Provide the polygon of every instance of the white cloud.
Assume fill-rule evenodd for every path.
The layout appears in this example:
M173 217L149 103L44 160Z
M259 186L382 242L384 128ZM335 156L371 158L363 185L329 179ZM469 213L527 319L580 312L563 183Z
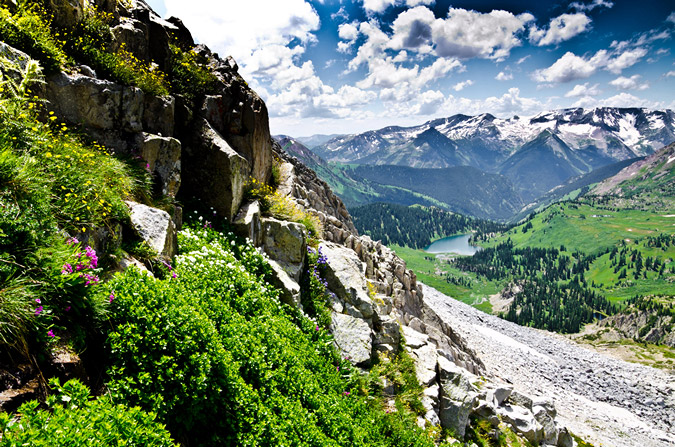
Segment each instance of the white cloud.
M522 64L523 63L532 56L528 54L528 55L525 56L520 58L516 63L518 65Z
M629 78L627 77L619 77L609 82L610 85L618 89L625 90L644 90L649 88L649 82L640 82L641 75L634 75Z
M666 20L668 22L675 23L675 12L671 12L669 15Z
M552 19L547 30L539 29L534 26L530 29L530 40L539 46L554 45L570 39L588 30L591 22L591 19L583 13L575 13L573 14L563 14Z
M667 72L665 76L668 77L675 77L675 71L671 71Z
M344 6L341 6L337 12L331 14L331 20L335 21L335 20L339 18L346 21L349 17L346 11Z
M422 5L433 5L435 2L435 0L361 0L365 11L370 14L375 13L382 13L391 6L404 4L410 8Z
M591 57L587 58L578 56L571 52L567 52L549 67L544 69L537 70L533 73L532 78L539 83L549 83L554 84L568 82L579 79L584 79L589 77L596 73L599 69L605 69L615 74L619 74L623 70L637 63L643 56L647 54L647 50L643 48L635 48L631 50L609 52L606 50L599 50Z
M603 7L612 8L614 5L612 1L604 0L594 0L590 3L586 4L579 2L570 3L569 7L578 11L590 11L598 7Z
M622 52L620 55L611 60L607 64L607 69L615 74L619 74L622 70L631 66L638 62L639 60L647 54L647 50L644 48L637 48Z
M471 115L486 113L491 113L501 116L517 114L520 115L529 115L537 113L550 108L550 104L541 102L533 98L521 97L519 88L510 88L507 92L500 97L495 96L477 100L465 98L456 98L449 94L440 112L448 115L456 113L461 113Z
M458 92L469 86L473 85L475 83L471 80L465 80L467 81L463 81L456 84L452 87L454 90Z
M649 101L624 92L623 92L611 97L600 101L604 106L609 107L635 107L658 108L660 104Z
M341 39L351 41L355 40L359 36L359 32L357 24L353 23L343 23L338 26L338 34Z
M599 89L597 84L591 86L587 83L579 84L565 94L565 97L580 97L597 96L602 92Z
M495 77L496 80L503 81L508 81L513 79L513 74L511 73L506 73L502 71L503 72L499 72Z
M432 33L432 26L436 19L433 12L428 8L420 6L408 10L401 13L394 21L392 25L393 34L388 46L394 49L399 49L406 48L425 53L431 51Z
M598 67L590 61L578 56L571 52L567 52L549 67L545 69L536 70L533 75L534 80L538 82L557 83L567 82L579 79L587 78L596 72Z
M413 106L412 112L417 115L430 115L435 114L443 103L444 103L445 97L440 91L429 90L422 93L419 97L418 103Z
M502 60L510 54L510 50L522 44L519 36L525 29L527 24L533 21L534 17L527 12L516 16L507 11L494 10L489 13L483 13L456 8L450 8L446 19L439 19L434 22L432 28L432 37L435 44L436 54L442 57L475 58L474 57Z
M596 98L592 96L584 96L575 101L572 105L572 107L579 108L593 108L598 106L600 101Z

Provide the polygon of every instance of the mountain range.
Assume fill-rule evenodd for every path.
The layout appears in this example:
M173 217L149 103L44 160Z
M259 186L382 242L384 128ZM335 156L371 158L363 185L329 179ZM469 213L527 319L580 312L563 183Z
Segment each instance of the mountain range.
M339 136L311 149L326 161L374 165L394 165L421 168L443 168L468 165L487 172L502 174L511 179L526 202L533 200L569 179L613 163L648 155L675 140L675 113L671 110L656 111L643 108L577 108L545 112L530 118L514 117L503 120L487 113L475 116L459 115L433 120L414 127L393 126L353 135Z

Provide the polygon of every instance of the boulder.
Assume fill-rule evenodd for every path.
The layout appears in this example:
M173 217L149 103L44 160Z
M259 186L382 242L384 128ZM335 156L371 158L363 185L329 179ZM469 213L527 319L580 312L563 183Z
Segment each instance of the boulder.
M576 444L573 439L567 428L562 427L559 431L558 436L557 447L574 447Z
M84 18L85 0L47 0L46 5L53 13L53 17L57 26L64 28L71 28Z
M148 27L142 22L132 18L122 17L119 24L113 27L111 31L114 37L113 44L113 51L117 51L122 50L127 51L134 55L137 59L146 63L150 61L150 57L148 49L149 44Z
M486 400L492 403L496 407L501 406L510 396L513 391L513 387L509 385L505 385L501 386L497 386L488 390L486 394Z
M508 398L508 402L513 405L523 407L529 410L531 410L533 406L533 400L529 397L517 391L513 390Z
M181 179L181 144L179 140L173 138L143 133L139 137L137 142L140 154L147 164L147 169L155 175L155 189L163 196L175 198L179 188Z
M413 349L419 348L428 343L429 337L426 335L413 329L409 326L403 325L401 326L406 345Z
M368 293L367 282L364 275L363 266L361 262L354 251L333 243L325 242L320 245L322 252L328 259L328 265L326 269L326 277L329 289L335 293L340 299L352 305L366 318L371 318L374 313L374 305Z
M442 357L438 357L438 365L441 388L440 395L439 417L443 428L451 430L460 437L464 437L469 420L469 416L474 405L477 399L477 393L470 381L469 374L451 362Z
M271 259L268 259L268 262L271 267L273 272L272 285L278 289L280 293L279 297L282 302L301 308L301 289L298 283L290 277L284 268L278 263Z
M176 115L175 117L175 98L172 96L160 97L152 95L145 95L144 98L142 122L143 128L146 132L157 134L161 136L168 137L174 136Z
M262 234L262 247L271 259L276 260L294 281L299 282L302 272L307 251L306 238L306 228L301 224L287 221L283 221L272 218L261 218Z
M332 320L330 330L334 337L334 341L337 348L345 358L355 365L364 366L369 366L371 359L372 347L371 330L368 324L362 319L352 317L344 314L332 313Z
M235 231L239 236L249 238L255 246L260 246L262 243L262 235L261 212L259 203L256 199L255 201L246 203L241 207L233 222L233 226Z
M400 342L400 325L396 319L389 315L382 315L376 314L373 324L374 334L374 345L375 349L381 352L397 353Z
M127 201L127 204L130 210L130 217L132 226L138 234L157 254L166 258L172 258L177 253L177 235L176 228L170 216L167 212L141 204L135 202Z
M422 386L428 386L435 382L437 375L436 369L437 365L438 356L436 351L436 347L432 344L425 344L420 347L412 351L412 355L415 362L415 368L418 381Z
M537 422L541 425L543 432L543 442L552 445L557 445L558 439L558 429L553 418L545 407L534 405L532 411Z
M543 428L537 421L533 413L526 408L519 406L507 405L498 408L498 413L504 422L510 425L513 429L524 437L530 442L534 444L539 444L543 437Z
M184 142L182 165L182 186L183 196L199 198L203 203L214 208L217 214L230 220L234 218L244 198L244 189L251 171L249 162L231 148L218 132L213 129L206 120L199 120L195 127L192 137L188 143Z

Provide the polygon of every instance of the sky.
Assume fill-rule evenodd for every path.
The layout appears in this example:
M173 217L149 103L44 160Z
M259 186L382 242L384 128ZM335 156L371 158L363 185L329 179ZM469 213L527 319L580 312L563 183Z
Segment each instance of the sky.
M299 137L321 134L351 134L393 125L410 126L459 113L470 115L489 113L499 117L530 116L552 109L603 106L675 109L675 2L668 0L577 0L571 1L395 0L146 0L162 17L179 16L199 43L204 43L222 57L230 55L237 61L240 73L268 105L271 133Z

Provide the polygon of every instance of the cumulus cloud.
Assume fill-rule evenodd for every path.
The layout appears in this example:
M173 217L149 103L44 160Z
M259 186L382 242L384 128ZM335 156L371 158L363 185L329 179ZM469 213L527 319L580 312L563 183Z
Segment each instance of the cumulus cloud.
M495 77L496 80L503 81L508 81L513 79L513 74L511 73L506 73L502 71L503 72L499 72Z
M623 92L611 97L603 100L601 102L604 106L609 107L637 107L658 108L659 104L635 96L625 92Z
M429 90L422 93L419 97L419 102L413 106L412 110L414 114L419 115L430 115L435 114L443 103L444 103L445 97L441 91Z
M458 92L469 86L473 85L475 83L471 80L465 80L467 81L463 81L456 84L452 87L453 89L454 90Z
M666 20L668 22L675 23L675 12L671 12L669 15Z
M435 2L435 0L362 0L364 10L368 13L381 13L390 7L396 5L404 5L411 8L422 5L433 5Z
M639 60L647 54L647 50L644 48L636 48L631 50L625 51L620 54L616 57L611 60L607 62L607 69L615 74L619 74L622 70L631 66L638 62Z
M393 35L389 44L390 48L397 49L406 48L424 52L431 51L432 25L436 20L432 11L425 7L419 6L403 12L396 18L392 24Z
M477 100L465 98L456 98L451 95L449 95L441 109L441 112L448 115L456 113L462 113L472 115L489 112L499 116L511 115L515 114L522 115L528 115L538 113L545 109L549 108L550 104L545 104L535 99L520 96L520 90L517 88L511 88L500 97L494 96Z
M590 28L591 19L583 13L576 13L572 14L563 14L551 20L547 30L539 29L533 25L530 30L530 41L539 46L554 45L570 39L586 31Z
M310 3L304 0L252 0L244 2L235 2L228 6L227 14L213 14L222 8L222 2L218 0L204 0L196 2L189 2L182 0L165 0L167 14L182 18L185 23L192 31L196 39L202 42L208 42L212 49L223 55L231 55L238 61L244 73L248 72L247 65L255 53L270 45L286 45L296 39L304 46L315 39L313 32L319 28L320 22L319 16ZM259 12L265 10L265 15Z
M588 83L579 84L565 94L565 97L590 97L599 95L601 92L598 87L598 83L590 87Z
M675 77L675 71L671 71L667 72L665 76L668 77Z
M645 90L649 88L649 83L640 81L641 75L634 75L629 78L621 76L609 82L610 85L618 89L625 90Z
M605 69L615 74L619 74L623 70L635 64L647 54L646 48L635 48L621 52L617 51L609 52L606 50L600 50L591 57L586 58L578 56L571 52L567 52L548 68L536 70L531 77L536 81L542 83L549 83L553 84L569 82L574 80L587 78L594 74L601 69Z
M355 40L358 36L359 32L358 29L357 24L353 23L343 23L338 26L338 34L341 39L351 41Z
M432 37L435 44L436 54L442 57L472 58L476 57L490 59L502 60L509 55L511 49L522 44L519 36L534 19L530 13L524 13L517 16L508 11L494 10L488 13L483 13L456 8L450 8L446 19L440 19L435 21L432 26Z
M590 3L585 4L580 2L575 2L570 4L569 7L578 11L591 11L596 8L603 7L612 8L614 5L612 1L604 0L594 0Z
M599 67L591 61L578 56L571 52L567 52L549 67L544 69L536 70L533 75L534 80L538 82L557 83L569 82L578 79L587 78L596 72Z

